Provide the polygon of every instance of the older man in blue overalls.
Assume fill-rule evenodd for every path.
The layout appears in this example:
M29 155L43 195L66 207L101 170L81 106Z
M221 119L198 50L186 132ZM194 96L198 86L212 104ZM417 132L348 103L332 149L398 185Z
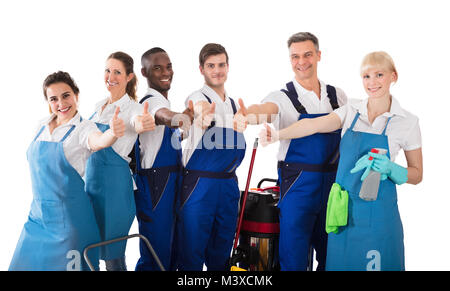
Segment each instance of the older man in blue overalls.
M310 247L315 248L318 265L317 270L325 270L327 236L325 229L326 208L330 189L335 179L339 154L340 130L332 133L321 133L303 138L281 141L278 154L278 168L280 187L280 201L278 205L280 212L280 230L279 253L280 265L282 270L306 270L308 266L308 258ZM346 96L342 90L329 85L318 79L317 72L317 65L321 58L318 40L313 34L306 32L301 32L291 36L288 41L289 55L295 78L286 84L284 88L271 93L260 104L242 108L235 116L236 126L244 129L247 123L256 124L266 122L272 122L281 129L286 127L303 118L312 118L327 114L346 103ZM242 114L243 109L247 114Z

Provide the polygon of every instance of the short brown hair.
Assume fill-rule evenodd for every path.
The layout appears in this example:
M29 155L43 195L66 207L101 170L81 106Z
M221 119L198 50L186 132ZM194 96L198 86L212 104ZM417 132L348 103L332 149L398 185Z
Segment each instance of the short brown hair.
M225 49L222 45L214 43L207 43L201 50L199 56L199 62L201 67L203 67L205 62L207 58L214 55L225 54L226 58L226 62L228 65L228 55Z
M61 71L58 71L47 76L43 83L43 91L46 101L47 99L47 91L46 93L47 88L53 84L60 83L64 83L71 87L71 88L75 95L79 95L79 89L75 82L72 78L69 73Z
M315 47L316 51L319 51L319 42L317 37L311 33L309 32L300 32L291 36L288 40L288 48L290 48L291 44L294 43L308 41L312 41Z

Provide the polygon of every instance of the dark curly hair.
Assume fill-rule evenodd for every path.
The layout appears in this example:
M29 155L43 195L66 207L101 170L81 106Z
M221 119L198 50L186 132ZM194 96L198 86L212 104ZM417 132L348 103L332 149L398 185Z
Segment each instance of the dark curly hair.
M79 95L79 89L75 82L72 78L69 73L61 71L58 71L47 76L43 83L43 91L46 101L47 99L47 93L46 91L49 86L56 83L64 83L71 87L71 88L75 95Z

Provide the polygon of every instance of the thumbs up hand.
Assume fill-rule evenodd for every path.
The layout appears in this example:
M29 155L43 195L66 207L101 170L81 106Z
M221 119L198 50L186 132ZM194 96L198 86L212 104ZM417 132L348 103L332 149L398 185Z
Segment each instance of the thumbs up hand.
M135 128L137 133L140 133L154 130L156 126L154 118L148 111L149 106L148 102L144 102L144 109L142 115L138 115L135 121Z
M215 109L216 104L214 103L209 104L209 103L205 101L206 102L198 102L194 107L194 114L195 116L194 120L194 124L198 127L205 129L209 127L214 117Z
M193 101L189 99L188 103L188 107L184 110L179 126L182 132L182 138L184 139L188 137L189 136L189 132L194 118L194 108Z
M243 100L240 98L238 101L240 108L234 116L233 118L233 122L234 130L239 132L243 132L246 128L248 124L248 120L247 117L248 111L244 104Z
M188 115L193 121L194 117L194 105L192 100L189 100L188 102L188 106L187 111L186 109L184 113Z
M115 109L114 115L113 116L109 123L110 129L114 136L118 138L123 136L125 132L125 124L123 120L118 117L118 116L120 112L120 108L118 105Z
M279 140L279 135L278 131L275 130L265 123L264 125L264 129L262 130L261 131L259 135L259 140L260 142L264 147Z

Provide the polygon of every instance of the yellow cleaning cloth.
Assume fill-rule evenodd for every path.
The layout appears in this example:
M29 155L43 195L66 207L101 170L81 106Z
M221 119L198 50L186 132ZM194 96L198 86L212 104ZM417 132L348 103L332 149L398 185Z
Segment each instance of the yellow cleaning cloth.
M338 233L339 229L339 226L343 226L347 225L348 213L348 198L349 200L348 191L342 190L340 184L334 183L331 188L327 206L326 223L326 232L329 233L331 232Z

